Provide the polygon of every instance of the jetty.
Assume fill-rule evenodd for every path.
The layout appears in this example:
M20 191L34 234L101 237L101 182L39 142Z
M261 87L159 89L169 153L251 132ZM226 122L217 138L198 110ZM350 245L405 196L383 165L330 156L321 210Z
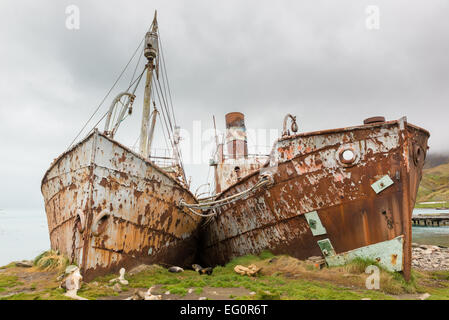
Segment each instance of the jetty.
M449 226L449 214L434 215L422 214L424 215L420 215L414 216L412 218L412 224L415 226Z

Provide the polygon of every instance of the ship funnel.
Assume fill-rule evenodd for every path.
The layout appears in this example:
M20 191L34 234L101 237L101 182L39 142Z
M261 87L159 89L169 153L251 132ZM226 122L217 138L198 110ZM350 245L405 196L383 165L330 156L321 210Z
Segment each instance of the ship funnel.
M244 121L244 114L237 112L232 112L225 115L226 123L226 139L227 151L230 158L235 159L246 158L248 155L246 129Z

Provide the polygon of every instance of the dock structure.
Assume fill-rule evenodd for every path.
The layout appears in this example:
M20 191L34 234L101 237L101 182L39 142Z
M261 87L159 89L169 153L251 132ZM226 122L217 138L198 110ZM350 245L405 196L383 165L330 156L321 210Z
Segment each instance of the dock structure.
M413 216L412 219L412 224L415 226L449 226L449 214L445 214L441 215L421 215Z

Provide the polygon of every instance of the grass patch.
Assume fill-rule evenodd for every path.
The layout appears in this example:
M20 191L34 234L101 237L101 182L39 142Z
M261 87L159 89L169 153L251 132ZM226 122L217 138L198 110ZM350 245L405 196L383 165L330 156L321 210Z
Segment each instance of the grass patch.
M299 260L285 256L274 257L271 253L265 253L258 256L250 255L236 258L224 266L219 266L215 268L211 276L199 274L193 271L187 270L178 274L169 273L166 269L156 266L135 275L128 277L130 287L139 288L148 288L157 284L162 285L162 290L169 290L171 294L184 296L190 288L194 288L195 293L199 294L203 292L202 288L207 287L234 288L244 288L257 293L252 296L232 296L237 299L262 299L266 300L285 299L360 299L364 297L375 299L392 299L383 292L346 288L342 288L336 285L317 280L296 279L289 277L299 269L300 273L306 270L305 264ZM250 264L261 266L264 272L254 277L240 275L234 272L234 267L239 264L246 266ZM372 264L372 261L364 261L361 265ZM312 272L322 272L316 269Z
M17 276L9 275L0 275L0 292L3 292L7 290L7 288L11 288L16 286L23 285L23 283L19 281Z
M49 289L47 290L34 293L20 293L5 297L0 297L0 300L73 300L63 295L64 294L64 290L59 288L54 288L56 289Z
M212 288L240 288L229 292L229 297L240 300L252 300L256 299L271 300L359 300L363 298L378 299L416 299L421 293L430 293L430 299L449 300L449 271L440 271L432 272L412 270L411 281L405 282L401 274L386 271L374 261L367 259L356 259L344 266L319 269L308 263L288 256L274 256L270 253L264 253L258 256L251 255L237 258L225 265L214 268L213 275L201 275L189 269L181 273L171 273L166 269L157 265L149 266L139 273L132 275L126 274L125 278L129 281L129 286L122 286L122 291L132 291L136 288L147 290L150 286L161 285L160 290L167 291L174 295L185 296L191 288L196 295L214 298L206 293ZM22 286L20 268L13 268L0 274L0 291L12 292L25 291L9 296L3 295L2 300L67 300L62 289L58 288L59 283L46 273L46 277L35 277L35 281L27 282L26 288ZM97 278L92 282L82 284L82 288L78 291L79 296L89 299L118 296L109 280L117 277L116 273ZM366 290L365 281L369 275L364 272L369 265L377 265L380 270L380 290ZM259 274L253 277L236 274L233 268L238 264L246 266L254 264L262 268ZM39 268L22 270L27 275L31 272L43 272ZM250 296L251 291L256 293Z
M58 271L63 272L69 263L69 259L65 257L57 252L58 251L50 250L42 253L34 259L34 265L43 270L48 271Z
M77 294L81 297L86 298L92 300L94 300L100 297L112 296L116 296L119 294L113 290L112 286L106 285L107 284L103 284L96 282L98 283L83 283L82 287L79 289Z
M415 208L449 208L449 202L445 202L443 203L433 203L429 204L423 203L417 203L415 204Z
M9 263L8 265L2 266L1 265L0 269L7 269L11 268L16 267L16 263L14 262Z

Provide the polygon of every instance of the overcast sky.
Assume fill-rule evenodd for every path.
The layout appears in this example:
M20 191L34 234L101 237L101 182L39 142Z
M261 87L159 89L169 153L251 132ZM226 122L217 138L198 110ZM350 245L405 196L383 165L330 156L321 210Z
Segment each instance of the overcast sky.
M111 86L146 32L156 8L178 124L191 132L194 121L200 121L203 129L211 128L214 114L219 128L224 129L224 114L238 110L245 114L247 128L281 129L284 114L296 114L301 132L357 125L370 116L382 115L391 120L407 115L408 121L431 131L430 147L432 152L448 151L449 89L449 1L356 1L127 1L1 0L0 8L0 208L44 208L39 183L53 159L65 150ZM139 90L132 117L123 124L116 139L131 146L138 135L143 97ZM206 182L209 165L185 165L194 185ZM66 29L67 5L76 5L80 10L80 29L75 30ZM371 29L367 26L369 4L379 7L379 29ZM128 74L99 111L104 114L115 94L125 89L130 79Z

